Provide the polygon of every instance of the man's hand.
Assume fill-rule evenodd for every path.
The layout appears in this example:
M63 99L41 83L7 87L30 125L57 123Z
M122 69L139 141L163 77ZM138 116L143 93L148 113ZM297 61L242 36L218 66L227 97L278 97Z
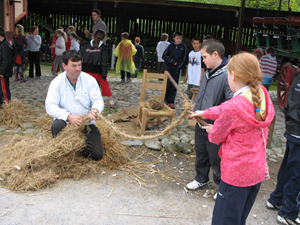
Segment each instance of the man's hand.
M4 77L5 76L0 74L0 77Z
M89 119L94 120L98 119L97 118L97 116L98 110L96 109L92 109L90 113L88 115Z
M81 116L70 114L69 113L69 117L68 115L67 121L71 123L76 127L81 125L82 124L82 120Z
M183 82L186 83L186 82L188 78L186 75Z
M84 33L87 35L89 35L90 32L86 29L85 28Z
M198 110L194 112L188 116L190 118L194 118L196 121L198 116L200 119L205 119L204 116L204 111L203 111Z

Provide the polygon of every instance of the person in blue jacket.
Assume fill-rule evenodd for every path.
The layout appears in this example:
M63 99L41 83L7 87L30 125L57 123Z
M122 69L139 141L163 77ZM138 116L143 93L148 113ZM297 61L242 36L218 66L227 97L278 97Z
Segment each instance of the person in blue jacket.
M186 46L183 42L182 44L183 36L182 32L178 31L177 31L173 33L173 37L174 41L170 43L170 44L166 49L163 54L162 58L166 63L167 70L173 78L177 83L179 82L183 66L185 65L185 63L187 55L187 48ZM177 91L176 89L169 79L168 78L166 93L165 97L165 101L169 106L169 107L175 109L174 104Z

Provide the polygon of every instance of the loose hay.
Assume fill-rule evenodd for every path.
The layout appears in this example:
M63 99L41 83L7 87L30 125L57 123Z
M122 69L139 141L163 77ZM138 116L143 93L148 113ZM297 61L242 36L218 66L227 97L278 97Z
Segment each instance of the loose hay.
M97 123L97 126L102 134L102 141L104 149L104 156L102 160L98 162L80 156L82 149L85 145L85 136L81 131L83 127L75 127L70 124L55 138L52 138L50 134L45 136L40 136L28 135L24 136L14 135L9 143L1 147L0 168L0 176L3 180L3 186L14 191L34 191L54 184L59 180L67 178L76 179L85 178L103 171L103 167L111 169L117 168L129 161L129 156L121 144L112 130L104 124ZM49 122L48 116L43 116L39 121L45 120Z
M151 108L151 109L158 110L165 108L165 106L164 101L161 96L157 95L152 95L151 97L150 95L149 104Z
M13 129L19 127L17 126L22 126L22 123L27 122L30 117L30 109L27 105L23 104L21 100L17 99L12 99L9 103L5 103L2 110L0 110L0 124L3 124L6 128Z

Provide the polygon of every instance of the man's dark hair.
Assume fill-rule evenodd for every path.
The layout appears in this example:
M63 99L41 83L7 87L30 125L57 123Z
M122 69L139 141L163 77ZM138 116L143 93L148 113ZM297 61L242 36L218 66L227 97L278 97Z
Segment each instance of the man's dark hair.
M199 38L198 37L194 37L193 36L192 41L197 41L201 42Z
M223 44L219 41L215 39L210 39L203 42L204 43L200 46L200 50L205 50L208 54L212 55L215 51L218 53L220 58L223 59L225 52L225 48Z
M212 39L214 38L210 35L206 35L204 38L204 40L207 40Z
M173 34L173 38L177 37L175 36L179 36L183 37L183 33L180 31L175 31Z
M121 34L121 38L122 37L126 39L130 38L129 37L129 33L128 32L124 32Z
M274 48L273 47L269 47L267 48L266 49L266 53L269 54L274 55Z
M101 11L97 9L93 9L92 12L93 13L94 12L98 14L99 15L101 15Z
M75 62L82 61L82 57L81 53L75 50L67 50L63 52L62 59L64 64L67 65L69 60L69 59L73 62Z
M5 29L4 31L3 27L0 26L0 36L5 37Z

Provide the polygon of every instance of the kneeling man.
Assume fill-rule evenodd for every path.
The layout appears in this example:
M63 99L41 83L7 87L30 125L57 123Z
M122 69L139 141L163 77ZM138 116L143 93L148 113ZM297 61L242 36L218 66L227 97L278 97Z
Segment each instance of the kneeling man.
M53 137L56 137L59 132L69 123L71 123L75 126L80 126L83 122L81 116L87 114L90 119L90 123L85 125L83 132L87 136L86 146L83 150L83 155L97 161L101 160L103 156L103 149L100 132L95 125L96 113L101 113L105 107L97 81L91 76L81 71L82 65L82 57L80 53L74 50L68 50L63 53L62 59L65 71L57 76L50 84L47 95L45 105L47 113L54 118L51 129Z

